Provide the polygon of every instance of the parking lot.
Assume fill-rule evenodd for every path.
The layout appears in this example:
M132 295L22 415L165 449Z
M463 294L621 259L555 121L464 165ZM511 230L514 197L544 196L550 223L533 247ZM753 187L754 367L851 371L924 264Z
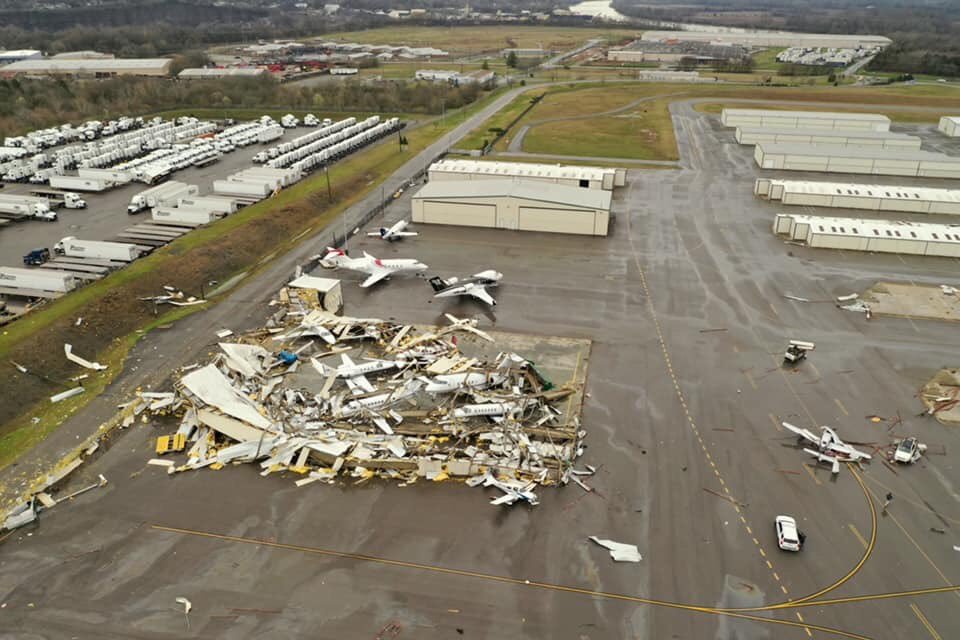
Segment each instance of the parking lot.
M443 324L443 313L480 318L480 329L591 340L583 421L587 447L581 462L597 467L590 494L575 485L542 491L539 507L494 508L480 490L453 483L420 483L403 488L381 483L295 488L293 473L261 478L253 465L167 477L162 468L146 466L157 431L137 423L69 483L81 487L102 472L112 484L60 508L31 531L19 530L5 543L2 632L59 636L242 637L310 634L328 637L471 638L691 638L746 639L827 637L835 629L866 638L926 637L925 621L944 638L960 636L954 593L848 603L845 598L960 583L952 537L932 531L960 524L951 451L960 450L957 434L927 417L914 394L937 369L960 359L955 324L892 318L868 320L827 303L800 303L784 295L827 301L886 279L938 285L957 280L958 260L818 250L785 244L770 231L774 213L786 208L754 197L752 147L739 147L713 117L680 108L673 113L684 170L628 173L628 185L616 194L610 237L598 238L421 225L419 237L389 244L364 233L409 215L408 193L351 240L351 253L416 258L430 265L428 275L468 275L492 267L505 274L495 310L463 300L436 300L423 278L399 277L371 289L359 289L360 275L341 272L347 315L395 318L406 323ZM948 452L891 472L878 458L863 469L817 467L780 426L781 419L805 426L833 425L846 440L884 445L895 435L914 435ZM217 340L204 313L143 338L128 360L131 367L168 367L201 359ZM234 331L259 326L271 312L266 292L246 292L223 303ZM772 520L780 513L792 514L808 537L805 551L795 554L777 551ZM594 535L640 546L641 564L618 564L586 538ZM782 368L782 351L789 338L815 341L815 352L797 369ZM840 601L799 609L774 607L814 595ZM125 400L122 375L103 402ZM188 628L177 595L193 601ZM888 490L897 496L886 515L878 507ZM202 350L183 345L205 335ZM726 616L715 609L748 609Z
M67 235L87 240L110 240L118 233L138 222L150 219L149 209L132 216L125 212L132 196L150 187L140 183L131 183L123 186L98 193L85 192L80 194L88 203L87 209L58 209L58 221L27 220L11 224L0 230L0 265L19 266L25 253L33 248L48 247ZM229 174L254 166L252 156L275 143L265 145L256 144L246 147L237 147L235 151L223 155L219 161L205 167L184 169L172 175L171 180L197 185L202 195L211 194L213 181L226 178ZM7 183L2 190L3 193L28 195L31 190L46 186L21 183ZM289 140L313 129L302 127L286 130L280 141Z

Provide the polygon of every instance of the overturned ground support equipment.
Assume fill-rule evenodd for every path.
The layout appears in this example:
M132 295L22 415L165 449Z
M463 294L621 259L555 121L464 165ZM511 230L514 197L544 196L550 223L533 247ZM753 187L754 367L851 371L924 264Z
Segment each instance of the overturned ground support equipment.
M275 304L281 307L264 328L222 342L210 362L181 370L172 392L142 394L130 404L175 432L160 436L157 449L165 458L151 462L174 473L235 463L258 463L264 476L283 470L299 474L296 485L350 479L361 482L378 476L406 484L422 480L462 479L469 485L500 489L492 504L537 503L536 486L564 484L572 477L574 460L582 453L582 432L571 397L582 398L581 389L571 383L554 388L521 354L498 350L494 338L477 328L475 320L452 318L446 327L426 328L375 319L338 316L284 294ZM184 443L181 461L172 443Z
M784 361L791 364L795 364L807 358L807 352L815 349L815 344L812 342L796 340L790 340L784 355Z

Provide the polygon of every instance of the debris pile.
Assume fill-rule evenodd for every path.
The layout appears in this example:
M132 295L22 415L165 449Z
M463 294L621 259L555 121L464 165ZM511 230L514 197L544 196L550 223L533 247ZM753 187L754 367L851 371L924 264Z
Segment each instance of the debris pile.
M300 473L297 485L351 478L360 483L374 477L392 479L404 485L420 480L462 479L470 486L495 487L502 492L492 504L538 503L535 487L562 483L590 471L574 471L573 462L582 452L580 422L558 402L577 392L572 385L556 387L531 362L514 352L497 352L494 338L477 328L477 321L447 315L450 325L427 329L378 319L338 316L284 289L272 305L280 307L263 328L219 343L219 351L204 365L192 365L178 371L173 392L141 392L126 407L125 425L150 417L173 428L172 419L180 421L175 432L157 438L157 455L185 456L150 460L172 473L205 468L218 469L229 463L259 463L263 476L280 471Z

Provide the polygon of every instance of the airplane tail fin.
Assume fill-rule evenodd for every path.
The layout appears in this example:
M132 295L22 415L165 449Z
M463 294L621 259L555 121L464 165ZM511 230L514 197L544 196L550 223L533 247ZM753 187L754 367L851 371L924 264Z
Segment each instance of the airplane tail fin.
M449 286L447 282L439 276L435 276L428 280L429 284L431 285L435 292L439 292L443 290Z

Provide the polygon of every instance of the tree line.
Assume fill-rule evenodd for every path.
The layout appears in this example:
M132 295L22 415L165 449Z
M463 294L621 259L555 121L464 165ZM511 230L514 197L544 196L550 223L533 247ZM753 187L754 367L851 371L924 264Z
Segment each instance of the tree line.
M295 83L281 84L270 78L227 78L218 80L182 81L167 79L120 77L101 80L41 79L0 79L0 132L4 135L16 135L35 129L95 119L103 120L123 115L143 115L165 110L197 108L287 108L321 113L341 111L436 114L472 103L483 91L474 85L458 87L442 84L332 82L319 86L309 86Z

